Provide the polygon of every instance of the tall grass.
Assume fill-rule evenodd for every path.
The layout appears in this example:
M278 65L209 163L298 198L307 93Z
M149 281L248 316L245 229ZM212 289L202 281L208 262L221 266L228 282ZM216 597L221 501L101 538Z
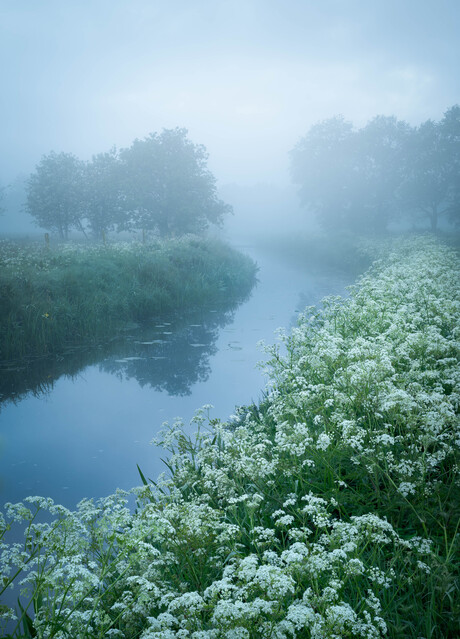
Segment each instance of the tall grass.
M168 472L154 483L141 475L144 485L133 491L138 501L137 511L131 515L122 492L95 503L85 499L74 514L41 498L30 498L27 505L7 505L4 532L16 521L27 522L25 543L2 545L3 588L22 578L28 593L29 608L17 611L15 637L23 630L41 637L123 637L147 639L294 638L454 638L458 630L459 402L458 344L460 305L458 285L460 266L456 253L425 238L400 242L351 290L349 299L325 299L320 310L308 308L292 333L280 336L285 349L269 345L271 383L261 404L242 408L227 422L209 418L206 407L195 415L196 436L189 438L180 422L167 426L157 440L169 451ZM53 524L37 525L34 518L41 508L51 512L56 518Z
M109 336L130 321L136 321L187 308L219 303L226 299L234 299L247 294L255 280L255 266L250 259L219 242L189 237L147 244L121 243L106 246L94 245L66 245L52 250L45 247L25 246L6 242L0 243L0 357L5 360L17 359L26 355L42 355L58 352L71 345L95 342Z

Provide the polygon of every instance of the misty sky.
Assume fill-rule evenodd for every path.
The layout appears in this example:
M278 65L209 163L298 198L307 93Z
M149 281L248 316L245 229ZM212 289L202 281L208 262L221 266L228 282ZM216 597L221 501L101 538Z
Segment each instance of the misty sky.
M234 182L249 184L263 181L282 185L288 181L288 152L313 123L340 113L360 127L376 114L395 115L415 125L429 118L438 120L446 109L460 101L460 0L8 0L0 0L1 101L0 106L0 183L5 183L20 172L30 173L42 155L52 150L71 152L83 159L114 146L123 147L153 131L180 126L187 127L191 139L206 146L210 155L209 166L221 183Z

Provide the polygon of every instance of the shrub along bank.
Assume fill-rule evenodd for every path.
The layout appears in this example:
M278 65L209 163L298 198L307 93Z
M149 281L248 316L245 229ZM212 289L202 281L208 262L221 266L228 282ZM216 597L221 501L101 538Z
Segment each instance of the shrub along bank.
M176 422L159 439L170 452L170 474L134 490L138 500L137 512L130 514L123 492L96 502L84 500L73 513L42 498L30 498L25 505L7 505L5 520L27 522L26 543L1 547L4 588L16 579L29 580L29 608L19 612L18 628L24 624L42 637L139 637L143 639L304 638L455 637L458 606L456 595L459 499L458 346L460 305L458 285L460 266L457 254L431 240L423 238L400 242L353 287L349 299L328 298L320 309L308 308L295 329L283 338L285 348L269 347L271 384L261 404L244 408L228 423L207 419L205 408L196 415L197 436L191 439ZM54 524L35 524L35 510L46 509L55 516Z
M103 245L65 245L54 250L30 245L25 247L9 242L0 243L0 294L1 304L0 327L0 358L9 360L29 355L44 355L61 351L71 345L93 343L110 336L129 322L147 319L153 316L203 305L218 304L243 297L248 293L255 281L255 265L250 259L222 243L189 236L181 239L160 241L148 244L122 243Z

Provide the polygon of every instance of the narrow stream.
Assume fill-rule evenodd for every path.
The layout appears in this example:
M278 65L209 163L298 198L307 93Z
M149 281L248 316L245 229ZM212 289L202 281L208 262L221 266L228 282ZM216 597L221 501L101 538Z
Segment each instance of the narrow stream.
M248 300L235 309L225 311L214 309L194 313L185 318L170 318L130 330L108 350L92 353L87 365L83 354L77 356L78 364L69 367L67 374L61 374L56 362L45 364L42 382L31 392L20 391L20 373L17 390L11 389L16 401L5 402L0 411L0 503L20 501L27 495L45 495L72 509L84 497L98 497L110 494L118 488L127 489L140 483L136 463L141 467L145 475L154 478L166 468L160 458L166 453L149 443L164 423L181 416L187 425L196 409L206 404L213 404L211 416L226 420L236 407L258 400L266 382L256 364L265 357L257 346L260 339L273 344L277 327L290 327L295 321L296 313L308 304L317 304L324 295L341 294L350 282L345 274L309 275L270 255L250 247L243 247L259 264L258 283Z

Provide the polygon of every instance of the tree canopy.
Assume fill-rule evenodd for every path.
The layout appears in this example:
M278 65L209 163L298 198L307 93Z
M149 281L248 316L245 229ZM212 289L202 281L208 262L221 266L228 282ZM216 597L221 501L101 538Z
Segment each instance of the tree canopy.
M212 223L219 225L232 208L217 198L216 179L207 167L208 155L204 146L195 144L188 139L186 128L164 129L161 134L152 133L143 140L136 139L129 148L118 151L114 148L108 152L95 155L90 162L82 162L71 154L53 152L44 156L29 179L26 208L42 228L57 231L62 240L66 238L70 229L89 230L98 238L111 230L128 230L135 229L150 230L163 237L202 232Z
M84 163L71 153L52 153L43 156L35 171L30 177L27 187L27 197L26 208L35 218L39 226L53 231L57 231L61 239L67 239L69 231L73 228L81 229L84 212L83 187L84 171Z
M143 140L136 139L130 147L121 151L120 156L125 185L126 202L125 211L127 222L135 227L155 230L162 236L201 232L211 223L220 224L224 215L231 211L231 207L218 199L216 193L216 180L207 167L208 155L204 146L193 144L187 137L187 129L177 128L172 130L164 130L160 135L153 133Z
M116 228L121 224L123 217L124 198L121 185L122 179L120 164L117 152L114 147L109 152L96 154L85 166L84 192L82 194L84 205L85 217L91 231L95 237L102 238L104 234Z
M299 185L299 194L302 204L312 210L325 229L347 229L355 231L382 232L392 220L400 220L403 216L426 217L433 231L437 229L440 215L447 214L452 222L460 223L460 106L455 106L447 111L440 122L427 121L415 128L393 117L377 116L361 129L356 129L339 115L314 125L291 151L291 175L294 182Z

